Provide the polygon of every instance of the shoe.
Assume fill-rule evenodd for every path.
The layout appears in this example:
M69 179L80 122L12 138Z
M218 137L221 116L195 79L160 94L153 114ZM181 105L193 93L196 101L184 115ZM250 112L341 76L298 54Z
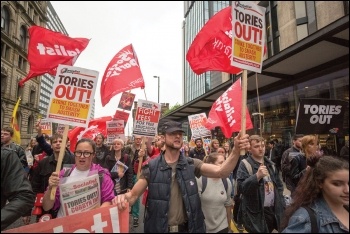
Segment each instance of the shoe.
M134 217L133 220L133 227L138 227L139 224L138 219L139 218Z
M233 219L233 222L239 232L243 232L245 230L243 226L243 224L236 223Z

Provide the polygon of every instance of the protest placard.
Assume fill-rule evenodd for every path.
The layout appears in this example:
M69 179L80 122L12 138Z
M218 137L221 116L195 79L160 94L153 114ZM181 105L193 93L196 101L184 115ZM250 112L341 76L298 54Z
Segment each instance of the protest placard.
M125 126L127 122L129 117L129 113L124 111L117 110L114 116L112 117L116 120L124 120L124 126Z
M136 110L133 132L134 135L146 136L150 136L151 137L156 135L157 133L158 124L160 116L161 107L159 103L151 102L152 101L140 100L139 98L138 102L138 106Z
M60 218L52 219L43 223L35 223L30 225L26 225L16 228L3 231L1 233L83 233L88 233L92 232L99 233L129 233L129 208L122 211L117 209L117 205L114 205L106 207L100 208L77 214L74 214L70 216Z
M68 216L74 214L83 212L97 208L100 206L100 196L101 198L100 189L100 183L98 174L97 173L84 178L77 178L73 176L65 177L61 182L59 186L60 188L60 198L64 213L64 216Z
M109 121L106 121L106 125L107 139L106 143L110 144L112 143L114 139L121 139L124 141L125 141L125 137L124 130L125 127L124 122L123 120L113 120Z
M248 1L235 1L232 7L232 54L231 65L236 67L261 73L263 60L265 40L265 8L257 5L256 3Z
M298 134L343 134L344 128L344 115L349 104L347 101L315 98L306 99L300 99L297 113L296 126L295 132Z
M131 110L134 100L135 96L135 94L128 92L123 92L118 105L118 108L129 111Z
M59 65L57 69L57 73L55 78L49 106L48 110L47 119L53 122L69 125L84 127L88 127L91 111L91 107L93 104L98 78L99 72L78 67L63 65Z
M58 123L56 132L60 134L63 134L65 126L66 125L60 124L59 125Z
M40 121L40 125L42 134L46 134L47 135L52 136L52 122L45 118L46 119L41 119Z
M207 117L205 113L199 113L201 114L190 115L188 116L190 129L191 129L193 139L194 138L198 138L202 137L211 136L211 131L206 128L205 126L206 120L207 122Z

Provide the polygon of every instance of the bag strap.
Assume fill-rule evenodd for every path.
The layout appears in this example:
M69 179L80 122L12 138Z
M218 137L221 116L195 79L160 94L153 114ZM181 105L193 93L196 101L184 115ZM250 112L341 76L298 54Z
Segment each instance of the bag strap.
M207 186L207 177L203 176L202 177L202 189L201 193L203 193L205 190ZM221 179L224 185L226 193L227 193L228 188L228 184L226 178L223 178Z
M253 172L251 164L245 159L242 159L242 163L243 162L245 166L248 171L249 175L253 175Z
M311 223L311 233L319 233L318 227L317 225L317 221L314 211L308 206L303 206L307 211L309 215Z

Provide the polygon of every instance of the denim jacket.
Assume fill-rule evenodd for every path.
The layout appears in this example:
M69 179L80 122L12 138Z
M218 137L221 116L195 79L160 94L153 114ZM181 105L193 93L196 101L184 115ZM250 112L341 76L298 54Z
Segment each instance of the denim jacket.
M331 211L323 197L320 197L313 202L309 207L315 212L316 216L319 233L349 233L349 229L344 226ZM288 225L281 233L311 233L311 222L308 213L305 208L301 207L295 211L293 215L290 217Z

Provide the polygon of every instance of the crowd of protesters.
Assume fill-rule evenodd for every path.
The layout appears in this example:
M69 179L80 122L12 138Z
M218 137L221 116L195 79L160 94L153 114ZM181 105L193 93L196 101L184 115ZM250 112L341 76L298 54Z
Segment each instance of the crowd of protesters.
M25 150L11 141L13 129L6 127L1 130L1 196L1 230L5 229L21 216L24 224L29 224L33 209L35 195L44 194L42 213L37 216L37 223L41 214L48 214L53 218L64 216L61 206L59 183L63 176L72 181L88 176L91 171L97 170L101 176L100 203L101 207L117 204L119 210L131 206L132 227L138 227L140 216L140 198L143 194L142 204L146 206L143 220L145 232L197 232L226 233L231 231L231 219L237 231L258 232L312 233L316 227L318 232L349 232L349 190L348 141L341 150L341 157L322 155L316 135L294 135L292 147L282 150L278 141L274 140L269 141L258 135L237 135L232 142L226 141L221 144L217 139L212 139L210 144L205 148L203 138L193 139L194 147L183 141L183 132L181 124L173 121L168 121L159 126L159 134L153 138L145 138L135 135L129 145L121 139L115 139L111 145L107 145L103 134L96 135L94 139L82 139L78 141L73 152L66 146L60 173L55 172L61 144L69 144L69 139L65 143L61 134L56 133L49 137L41 132L40 124L36 126L38 135L32 139ZM283 182L291 193L290 201L286 201ZM118 161L126 166L126 170L115 170L115 166ZM50 199L51 190L57 186L55 200ZM69 172L63 166L71 165ZM28 156L32 154L32 162ZM242 150L247 153L240 155Z

